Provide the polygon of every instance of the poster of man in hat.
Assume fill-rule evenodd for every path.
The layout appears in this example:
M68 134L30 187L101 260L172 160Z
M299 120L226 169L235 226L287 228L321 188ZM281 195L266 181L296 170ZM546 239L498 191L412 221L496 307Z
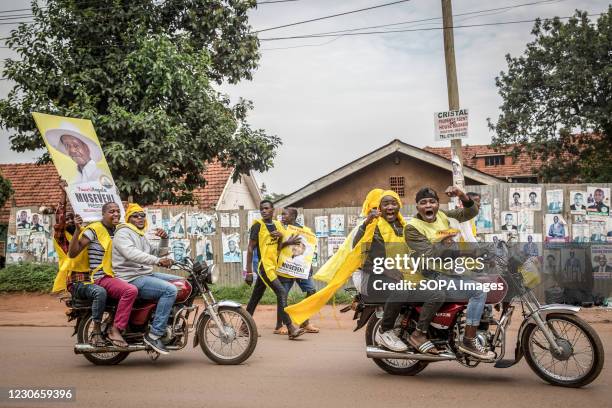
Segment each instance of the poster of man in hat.
M37 113L32 113L35 121L57 170L60 175L67 183L67 192L72 206L77 214L81 215L85 222L94 221L101 219L101 207L108 202L116 202L124 215L124 211L117 189L91 121L82 119L71 118Z

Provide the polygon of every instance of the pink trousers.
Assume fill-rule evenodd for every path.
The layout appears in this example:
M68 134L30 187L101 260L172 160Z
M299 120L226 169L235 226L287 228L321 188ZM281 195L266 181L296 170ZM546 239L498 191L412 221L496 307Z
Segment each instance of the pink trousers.
M138 294L138 289L133 285L121 279L108 276L105 276L95 281L96 284L102 287L106 290L109 297L119 300L114 319L114 326L120 330L124 330L127 327L133 304Z

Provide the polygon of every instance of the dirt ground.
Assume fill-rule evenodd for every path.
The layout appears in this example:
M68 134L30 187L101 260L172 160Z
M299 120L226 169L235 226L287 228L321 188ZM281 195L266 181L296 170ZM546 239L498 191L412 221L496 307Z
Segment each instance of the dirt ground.
M260 335L255 352L247 362L239 366L218 366L207 359L199 348L188 347L152 362L144 353L134 353L118 366L96 367L73 352L72 327L65 321L63 305L50 295L0 295L0 362L0 387L76 387L76 402L60 404L45 402L38 405L0 401L2 407L64 406L73 407L147 407L170 406L193 407L400 407L413 406L434 407L471 406L520 407L610 407L612 383L612 372L605 366L599 378L589 386L582 389L565 389L548 385L533 373L524 360L509 369L497 369L484 363L474 369L465 368L453 362L431 364L415 377L390 376L365 357L364 330L353 332L352 313L342 314L328 306L312 321L322 328L321 333L305 335L295 342L271 333L275 320L275 306L260 306L255 315ZM602 339L607 355L612 351L612 309L585 309L579 314L592 324ZM513 342L520 318L516 314L508 338Z

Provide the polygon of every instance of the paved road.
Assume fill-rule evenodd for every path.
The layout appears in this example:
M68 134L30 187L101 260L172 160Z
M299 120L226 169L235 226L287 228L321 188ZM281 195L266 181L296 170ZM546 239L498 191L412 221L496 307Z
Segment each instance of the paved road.
M302 340L292 342L270 333L273 314L269 311L260 314L257 320L262 332L256 351L246 364L239 366L218 366L209 361L200 350L191 348L163 357L152 363L144 353L134 354L118 366L97 368L83 358L72 353L71 327L0 327L1 360L0 386L54 386L77 387L77 402L61 405L71 407L246 407L446 407L465 406L471 399L477 407L491 406L495 408L516 407L608 407L612 398L612 371L605 368L598 380L586 389L565 389L548 385L532 373L525 362L508 369L497 369L484 365L474 369L467 369L455 363L434 363L416 377L399 377L386 374L365 357L363 331L352 333L349 322L343 318L341 330L334 321L328 319L321 334L304 336ZM595 325L604 342L609 359L612 352L612 325L607 319ZM44 403L39 406L50 407L56 404ZM4 406L20 406L13 403Z

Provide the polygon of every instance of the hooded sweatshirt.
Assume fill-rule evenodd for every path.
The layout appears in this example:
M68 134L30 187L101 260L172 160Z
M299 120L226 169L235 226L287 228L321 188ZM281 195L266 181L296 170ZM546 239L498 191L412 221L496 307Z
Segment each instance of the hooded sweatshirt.
M158 248L153 248L145 235L141 235L136 232L124 224L117 226L113 240L112 257L113 272L115 276L129 282L141 276L153 274L153 266L159 262L161 256L165 256L168 251L168 239L162 239Z

